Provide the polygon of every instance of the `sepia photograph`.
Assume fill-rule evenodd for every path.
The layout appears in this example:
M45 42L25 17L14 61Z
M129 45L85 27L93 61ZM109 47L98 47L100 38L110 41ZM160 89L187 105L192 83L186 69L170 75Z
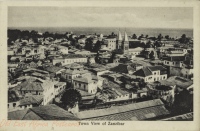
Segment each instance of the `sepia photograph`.
M12 6L7 9L8 22L7 29L7 83L8 87L7 92L7 120L50 120L81 121L96 121L110 121L109 124L114 125L119 125L124 123L111 121L193 121L193 108L195 104L193 97L194 49L193 37L193 7L87 7L27 6Z

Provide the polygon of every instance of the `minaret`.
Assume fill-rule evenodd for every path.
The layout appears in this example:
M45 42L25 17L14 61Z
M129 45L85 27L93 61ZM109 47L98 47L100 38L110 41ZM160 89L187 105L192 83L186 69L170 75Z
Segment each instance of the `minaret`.
M116 44L117 49L122 49L122 38L120 30L118 33Z
M129 48L129 42L128 37L126 31L124 34L123 47L123 52L126 53L128 52Z

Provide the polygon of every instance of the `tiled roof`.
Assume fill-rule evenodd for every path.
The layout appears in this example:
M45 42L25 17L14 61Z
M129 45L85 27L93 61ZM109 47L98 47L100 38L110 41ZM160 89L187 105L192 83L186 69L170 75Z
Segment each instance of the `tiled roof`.
M72 70L68 69L63 71L64 73L72 75L77 74L83 74L89 72L86 70Z
M51 73L55 73L61 70L62 70L62 68L57 66L51 66L44 68L44 70L50 72Z
M65 68L83 68L83 65L81 65L77 63L73 63L71 64L65 65Z
M54 85L56 86L61 86L66 85L66 82L59 82Z
M105 90L103 91L108 92L105 94L114 95L114 97L117 96L122 95L129 94L129 92L125 90L125 89L121 87L122 86L111 81L108 81L107 84L104 84L103 87Z
M43 118L42 118L33 112L29 110L27 113L27 115L26 113L22 119L23 120L43 120Z
M144 50L144 48L138 47L136 48L131 48L130 47L129 52L133 52L140 51Z
M171 85L176 85L177 87L186 88L192 85L193 83L193 81L185 78L176 76L171 76L173 77L169 77L167 80L163 80L159 81L161 84L170 86Z
M155 108L153 114L154 113L157 115L166 114L169 112L162 106L164 105L162 101L160 99L156 99L154 100L150 100L148 101L131 104L126 105L122 106L114 106L110 108L104 109L94 110L84 111L76 113L76 116L81 119L90 119L94 120L99 118L104 117L106 116L105 120L121 120L125 119L130 120L133 116L137 117L137 119L145 119L144 114L145 114L152 113L152 111L148 110L151 106L151 108L157 107ZM116 116L112 119L108 117L110 116L120 114L122 113L126 113L121 115L122 119L120 117ZM143 115L140 116L141 112L139 115L139 112L143 109L147 109L141 113L143 113ZM135 113L129 111L136 111ZM155 111L155 109L156 109L158 110ZM143 117L143 118L140 117L144 116Z
M43 91L44 90L42 86L42 82L38 81L34 80L36 79L29 78L29 79L23 82L18 85L17 84L17 88L19 88L19 89L24 91L28 90L29 91L37 91L35 90L39 91Z
M124 64L119 64L119 65L115 67L110 69L112 71L122 73L127 73L131 70L135 71L133 68L128 65Z
M39 105L43 100L43 95L34 95L26 97L25 98L20 100L20 105L24 105L37 104Z
M149 69L145 67L145 68L139 70L133 73L133 75L138 76L144 77L152 75L152 73Z
M33 112L44 120L78 120L78 118L74 116L74 115L59 107L53 104L48 105L39 107L32 108L29 110ZM32 120L34 119L29 119ZM26 119L26 116L25 117Z
M92 94L87 92L88 91L82 91L84 90L75 89L78 90L82 97L89 96L93 95Z
M34 71L43 73L48 74L48 72L46 71L33 68L30 68L22 71L25 72Z
M8 119L11 120L78 120L80 119L74 116L74 115L63 109L53 104L48 105L44 106L43 106L31 108L18 111L9 112L8 115Z
M13 87L19 90L26 91L44 91L45 89L50 87L51 85L52 87L53 82L48 80L44 81L40 81L39 79L35 79L32 77L30 78L16 86L17 87Z
M65 59L68 59L73 58L71 59L76 58L87 58L85 56L78 54L69 54L61 56Z
M171 56L169 57L163 58L164 60L173 61L184 61L185 60L185 56Z
M22 120L22 119L25 115L27 113L28 109L23 109L25 110L21 110L10 112L8 112L8 120Z
M162 66L158 65L159 66L152 66L146 67L152 71L165 70L167 69Z
M92 83L93 81L91 77L77 77L72 80L85 83Z

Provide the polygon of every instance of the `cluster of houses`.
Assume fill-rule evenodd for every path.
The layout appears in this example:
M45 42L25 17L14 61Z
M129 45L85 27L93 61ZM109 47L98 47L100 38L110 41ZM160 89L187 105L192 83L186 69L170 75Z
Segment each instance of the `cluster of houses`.
M142 120L165 116L171 114L165 107L163 102L173 103L176 93L184 89L188 90L193 89L193 58L192 49L176 48L172 46L175 41L171 42L165 40L164 46L158 47L154 46L144 47L141 43L156 42L147 37L139 40L130 38L125 31L123 37L120 30L117 36L107 37L102 35L89 35L82 38L78 39L77 43L83 47L86 46L88 38L91 38L93 47L100 40L100 45L98 51L94 52L76 47L71 45L71 41L63 38L54 40L46 38L41 44L29 42L24 46L19 41L15 41L13 45L8 47L8 115L9 119L16 119L17 113L25 115L20 119L31 119L30 112L34 112L38 117L35 119L49 119L36 114L43 110L48 109L47 115L54 115L48 112L57 110L64 115L57 116L56 119L71 120L69 119L80 120ZM77 109L70 112L55 105L56 98L61 96L69 88L73 88L79 91L82 97L82 101ZM100 106L108 105L111 108L99 109ZM74 39L78 36L72 35ZM121 104L127 106L122 108ZM88 107L83 109L81 107ZM137 46L135 47L135 42Z

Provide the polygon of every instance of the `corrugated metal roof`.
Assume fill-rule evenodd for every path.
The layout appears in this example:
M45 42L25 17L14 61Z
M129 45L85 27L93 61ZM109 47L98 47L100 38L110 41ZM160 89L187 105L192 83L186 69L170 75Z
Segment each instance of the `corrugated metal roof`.
M166 115L169 114L168 109L167 111L165 107L161 105L161 106L150 107L137 110L135 110L127 112L119 113L105 116L93 118L85 119L90 121L93 120L104 120L109 121L107 120L114 121L133 121L144 120L157 117L160 116Z
M94 110L84 111L76 113L76 116L80 118L81 119L86 119L98 117L109 115L120 113L127 112L129 111L141 109L150 107L163 105L163 103L160 99L157 99L153 100L142 102L132 104L121 106L117 106L105 109Z

